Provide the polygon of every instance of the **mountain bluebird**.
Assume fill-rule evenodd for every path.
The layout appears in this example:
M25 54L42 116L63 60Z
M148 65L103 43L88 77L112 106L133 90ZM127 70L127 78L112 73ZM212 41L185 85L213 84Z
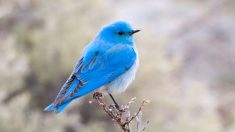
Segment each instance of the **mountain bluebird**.
M83 51L80 58L75 66L73 71L66 82L65 82L54 101L48 106L43 111L54 111L57 113L61 112L71 101L75 99L85 95L91 92L96 90L108 93L116 104L116 103L111 94L111 93L116 92L121 92L125 91L130 84L134 79L139 63L137 50L133 39L133 35L141 30L133 30L130 24L126 22L122 21L118 21L104 27L101 30L98 34L86 47Z

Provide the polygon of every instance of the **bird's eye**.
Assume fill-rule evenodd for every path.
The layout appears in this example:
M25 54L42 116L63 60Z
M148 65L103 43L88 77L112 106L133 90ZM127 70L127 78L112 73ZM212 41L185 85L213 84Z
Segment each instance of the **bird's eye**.
M120 31L119 33L118 31L118 35L123 35L124 33Z

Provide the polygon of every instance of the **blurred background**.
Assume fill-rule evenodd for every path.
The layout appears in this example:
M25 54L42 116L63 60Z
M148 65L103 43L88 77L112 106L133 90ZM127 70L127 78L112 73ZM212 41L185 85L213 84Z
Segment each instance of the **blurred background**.
M95 104L88 103L92 98L91 94L73 102L65 111L58 115L42 112L43 108L51 102L62 85L71 72L83 48L87 44L103 25L119 20L125 20L131 23L133 27L143 30L134 37L140 54L140 67L136 79L126 93L114 95L120 103L126 103L133 97L137 97L137 107L145 97L152 102L144 108L144 120L150 121L146 131L153 132L235 132L235 11L235 0L131 0L127 1L123 0L116 1L112 0L107 1L97 0L0 0L0 132L7 132L112 132L119 132L120 128L112 122L110 118Z

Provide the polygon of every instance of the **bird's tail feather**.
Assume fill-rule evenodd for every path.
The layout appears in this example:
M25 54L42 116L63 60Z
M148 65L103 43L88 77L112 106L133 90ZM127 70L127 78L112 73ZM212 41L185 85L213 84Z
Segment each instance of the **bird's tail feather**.
M43 110L46 111L51 111L55 110L55 105L53 103L49 105Z
M64 103L58 106L56 110L54 111L57 113L59 113L67 107L67 105L73 100L68 100L70 101L67 101Z
M53 111L57 113L60 113L63 109L67 108L65 107L73 100L68 100L70 101L67 101L64 103L56 107L55 106L53 103L48 106L43 110L45 111Z
M62 103L57 106L56 107L54 103L53 103L48 106L43 110L45 111L56 111L54 112L59 113L64 109L65 109L68 104L73 100L71 99L67 100L66 100ZM71 84L69 84L70 85L68 89L64 95L62 96L59 95L59 97L63 97L67 96L77 87L78 83L78 79L73 79ZM59 99L57 96L56 100ZM66 85L64 87L67 85L69 85L66 83Z

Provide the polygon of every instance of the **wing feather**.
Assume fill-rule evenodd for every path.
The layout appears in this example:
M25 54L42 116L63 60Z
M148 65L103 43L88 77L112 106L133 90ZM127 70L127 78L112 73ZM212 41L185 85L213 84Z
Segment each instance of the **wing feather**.
M80 97L106 84L112 81L125 72L133 65L136 59L136 54L134 50L131 46L125 45L120 45L122 44L115 46L114 46L106 51L104 52L93 51L92 53L87 53L90 55L87 58L84 56L79 60L70 78L66 82L59 93L55 101L58 105L63 104L67 102L72 100L72 99ZM77 87L72 89L73 90L68 90L68 89L72 84L71 82L75 80L78 80L78 85Z

